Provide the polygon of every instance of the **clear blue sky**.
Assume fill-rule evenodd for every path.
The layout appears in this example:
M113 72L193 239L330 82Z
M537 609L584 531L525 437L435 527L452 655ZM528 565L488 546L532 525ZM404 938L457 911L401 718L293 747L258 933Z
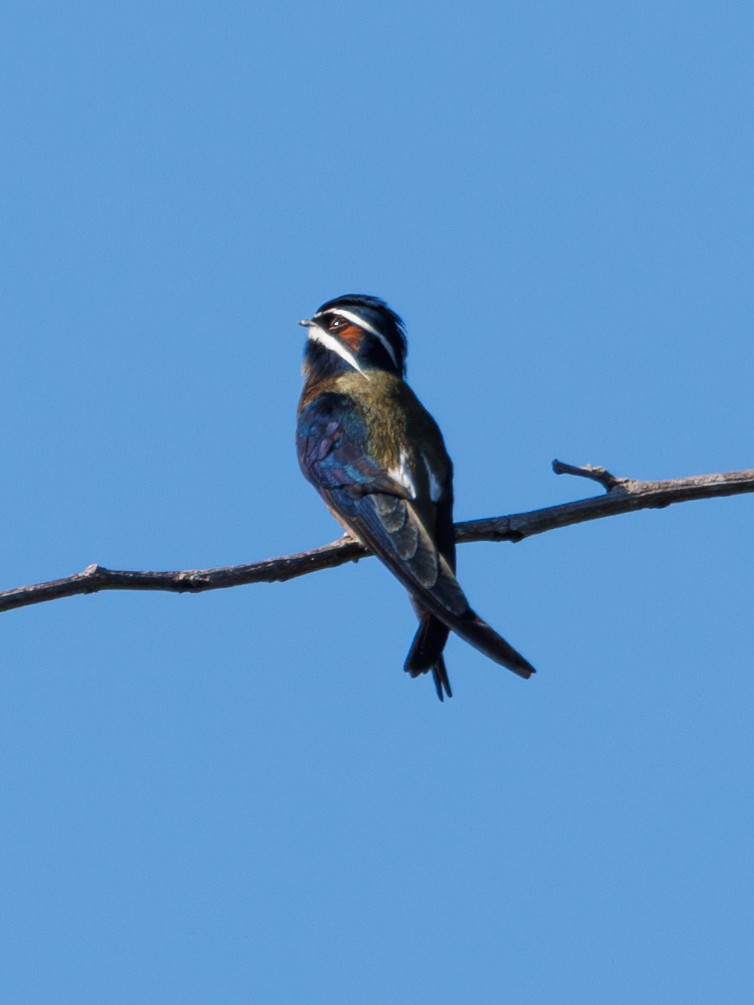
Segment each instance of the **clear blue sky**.
M292 441L304 333L295 323L333 295L357 290L384 296L408 323L410 381L442 426L456 466L458 518L504 514L593 494L590 484L550 473L552 457L650 479L753 466L754 14L747 3L208 3L9 2L1 14L2 435L1 588L65 576L95 561L115 568L174 569L241 563L326 543L340 531L298 470ZM475 606L540 669L526 684L456 640L447 651L455 698L441 707L428 680L412 682L400 671L415 625L403 591L374 560L290 582L193 596L112 593L72 599L0 615L0 1000L15 1003L524 1003L749 1002L754 994L752 496L604 520L514 545L475 544L460 549L460 577Z

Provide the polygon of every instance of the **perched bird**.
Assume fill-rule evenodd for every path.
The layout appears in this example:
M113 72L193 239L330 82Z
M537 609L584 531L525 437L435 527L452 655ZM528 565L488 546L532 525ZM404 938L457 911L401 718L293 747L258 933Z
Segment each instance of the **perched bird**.
M420 623L404 666L413 678L431 670L439 699L452 696L443 653L450 629L499 664L526 678L535 672L532 666L472 610L455 576L452 469L440 429L405 382L406 339L401 319L381 300L370 295L348 294L324 303L310 319L299 322L308 329L303 368L305 382L298 410L297 443L300 468L350 535L369 547L407 589Z

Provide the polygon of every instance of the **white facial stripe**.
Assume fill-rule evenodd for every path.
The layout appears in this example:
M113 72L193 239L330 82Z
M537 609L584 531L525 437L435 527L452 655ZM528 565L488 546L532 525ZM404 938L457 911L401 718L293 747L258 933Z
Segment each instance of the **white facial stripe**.
M319 343L329 350L335 353L348 363L368 380L370 376L362 370L354 356L350 352L338 339L326 332L318 324L312 324L308 326L308 338Z
M394 350L384 335L367 322L359 317L356 313L340 308L331 308L321 313L331 313L340 316L368 332L379 340L392 360L397 370L400 369L398 363ZM315 317L322 316L319 312Z

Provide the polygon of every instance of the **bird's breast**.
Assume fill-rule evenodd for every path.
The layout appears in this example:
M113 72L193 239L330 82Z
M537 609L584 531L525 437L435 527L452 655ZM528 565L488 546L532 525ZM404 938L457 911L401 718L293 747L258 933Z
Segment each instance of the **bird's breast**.
M364 421L367 433L367 452L379 465L404 487L412 498L439 501L450 479L451 466L439 428L407 384L393 374L379 370L370 370L367 380L361 373L350 372L325 379L306 381L298 411L322 395L332 393L347 396Z

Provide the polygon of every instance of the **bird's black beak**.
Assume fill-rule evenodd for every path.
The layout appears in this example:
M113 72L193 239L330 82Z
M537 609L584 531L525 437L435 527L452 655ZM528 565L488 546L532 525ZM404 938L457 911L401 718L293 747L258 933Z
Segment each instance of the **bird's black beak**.
M298 322L299 325L306 327L310 327L314 325L313 321L309 319L303 319Z

